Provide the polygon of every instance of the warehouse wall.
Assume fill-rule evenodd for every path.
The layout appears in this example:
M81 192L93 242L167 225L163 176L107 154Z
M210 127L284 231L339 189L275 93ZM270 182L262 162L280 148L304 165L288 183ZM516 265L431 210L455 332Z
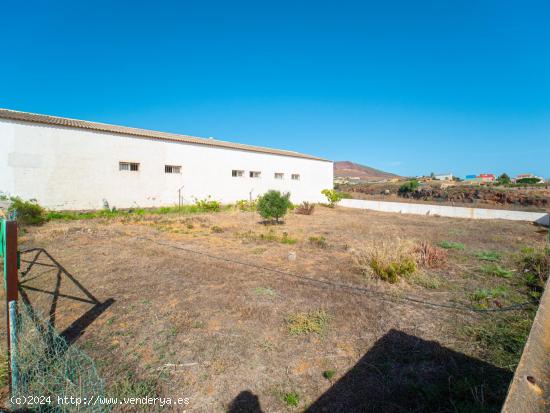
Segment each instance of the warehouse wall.
M194 197L203 198L209 195L214 199L227 203L242 199L248 199L251 191L253 198L271 189L291 192L292 202L310 201L317 202L323 200L320 190L333 186L333 166L330 162L184 143L163 141L82 129L1 119L0 124L0 190L27 199L35 198L43 205L52 209L93 209L102 208L104 199L117 208L146 207L178 204L178 189L183 186L182 195L185 202L191 203ZM119 171L120 161L140 163L139 172ZM182 174L165 174L164 165L182 165ZM244 177L232 177L233 169L246 171ZM249 178L249 171L261 171L261 178ZM274 172L284 173L284 180L275 180ZM291 180L291 174L300 174L300 180Z

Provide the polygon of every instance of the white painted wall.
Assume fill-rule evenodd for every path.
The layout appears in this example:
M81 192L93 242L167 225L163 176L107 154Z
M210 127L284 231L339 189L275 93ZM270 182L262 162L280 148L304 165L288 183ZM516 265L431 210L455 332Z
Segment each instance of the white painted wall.
M353 208L368 209L377 211L426 215L436 215L450 217L476 219L498 219L513 220L535 222L542 225L550 226L550 215L546 213L505 210L476 208L458 207L437 205L406 203L349 199L344 199L338 203L340 206Z
M193 197L203 198L209 195L214 199L227 203L249 198L249 191L255 197L271 189L291 192L292 202L312 201L317 202L324 200L320 190L333 186L333 166L331 162L176 142L168 142L145 138L82 129L0 119L0 190L27 199L36 199L48 209L102 209L104 199L117 208L146 207L178 204L178 189L183 185L182 195L186 203L193 203ZM139 162L139 172L119 171L119 161ZM165 174L164 165L182 165L182 174ZM232 169L245 170L245 177L235 178L231 176ZM252 171L261 171L261 178L249 178L248 173ZM274 172L284 172L284 180L274 180ZM300 181L290 180L293 173L300 174Z

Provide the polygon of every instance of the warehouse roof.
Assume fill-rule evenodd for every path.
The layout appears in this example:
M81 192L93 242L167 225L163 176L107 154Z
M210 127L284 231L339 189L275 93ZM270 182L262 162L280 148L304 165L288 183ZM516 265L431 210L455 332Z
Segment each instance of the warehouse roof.
M194 144L256 152L301 158L316 160L327 161L326 159L321 158L292 151L275 149L235 143L208 138L204 138L136 128L108 124L53 116L3 109L0 108L0 118L14 120L85 129L90 130L135 136L156 139L163 141L182 142Z

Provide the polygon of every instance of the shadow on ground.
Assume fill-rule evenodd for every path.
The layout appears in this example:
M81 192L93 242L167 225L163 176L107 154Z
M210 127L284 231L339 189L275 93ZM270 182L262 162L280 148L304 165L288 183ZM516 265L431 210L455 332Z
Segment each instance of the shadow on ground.
M22 252L22 263L27 265L20 271L19 291L22 301L26 304L28 309L34 313L33 317L37 323L40 318L33 307L27 292L31 291L34 293L52 296L47 315L50 326L56 328L56 318L58 307L58 302L60 297L85 303L92 305L86 312L72 322L61 334L69 346L82 335L87 327L96 319L110 306L114 303L114 299L110 298L103 302L101 302L52 256L49 252L42 248L34 248ZM40 273L36 270L41 267L55 272L55 277L52 291L30 285L32 281L44 276L45 272ZM64 294L61 291L61 287L64 280L74 285L80 293L80 296Z
M397 330L390 330L387 334L377 341L370 351L363 356L354 367L333 384L331 388L320 397L304 411L309 413L326 412L400 412L499 412L504 401L508 385L512 377L511 372L446 348L437 343L424 340ZM249 391L243 391L230 404L228 412L235 413L262 413L259 398Z

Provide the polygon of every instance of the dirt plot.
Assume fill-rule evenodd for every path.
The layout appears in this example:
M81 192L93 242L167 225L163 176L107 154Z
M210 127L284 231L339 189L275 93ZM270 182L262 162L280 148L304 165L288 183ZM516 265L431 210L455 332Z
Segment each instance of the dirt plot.
M514 257L524 246L544 247L546 230L527 223L500 221L476 221L318 207L312 216L289 214L284 225L262 226L256 213L238 212L192 215L146 215L124 218L50 222L40 227L29 228L21 238L23 248L21 286L32 305L53 316L56 329L95 360L112 396L190 397L189 411L346 411L404 412L409 411L499 411L532 316L532 309L504 312L482 313L443 307L447 305L490 310L528 301L529 295L513 268ZM394 284L374 280L358 270L354 257L367 244L396 238L414 244L423 241L447 246L446 263L435 269L420 269L414 276ZM495 258L505 275L488 271ZM519 326L519 331L493 330L500 325ZM490 338L501 334L508 346ZM141 410L126 406L125 411ZM501 294L491 294L498 287Z

